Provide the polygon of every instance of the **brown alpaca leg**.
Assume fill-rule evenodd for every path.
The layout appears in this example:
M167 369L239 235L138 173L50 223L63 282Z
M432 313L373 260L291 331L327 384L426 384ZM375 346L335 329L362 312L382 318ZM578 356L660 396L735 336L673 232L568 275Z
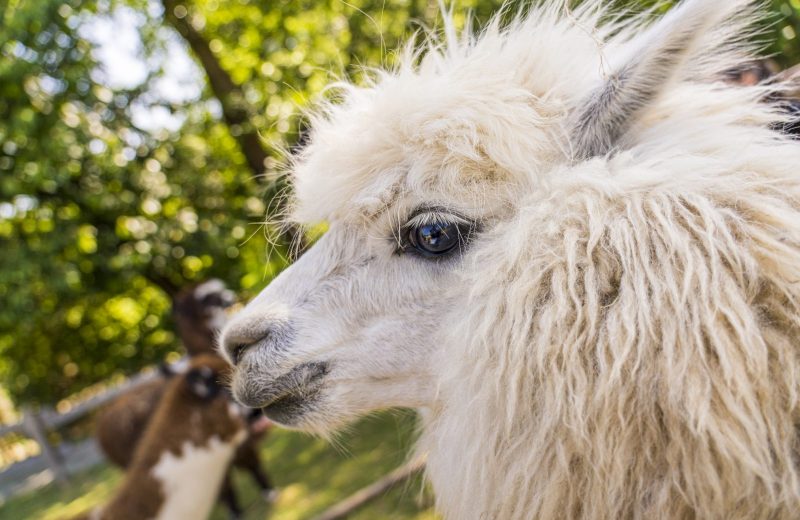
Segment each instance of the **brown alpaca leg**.
M230 468L225 477L221 486L219 500L221 502L225 505L229 512L231 518L236 519L241 518L242 511L238 503L232 480L232 468Z
M262 466L257 448L257 438L251 436L237 451L233 462L233 466L243 469L248 472L257 483L261 491L262 496L269 501L274 501L275 497L274 488L270 478Z

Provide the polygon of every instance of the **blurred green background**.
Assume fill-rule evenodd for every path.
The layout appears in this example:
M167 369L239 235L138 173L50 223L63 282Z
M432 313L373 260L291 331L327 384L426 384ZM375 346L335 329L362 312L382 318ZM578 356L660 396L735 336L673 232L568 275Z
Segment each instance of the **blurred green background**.
M361 67L390 63L398 43L421 27L436 27L439 8L435 0L0 0L0 384L16 403L54 403L88 385L120 373L131 373L178 350L169 312L171 293L187 284L212 277L222 278L244 298L257 292L285 265L291 234L264 223L281 209L279 194L286 191L280 176L285 151L298 139L302 125L301 112L330 80L345 76L359 80ZM800 62L800 0L775 0L773 17L765 23L765 39L782 67ZM458 0L455 13L471 9L480 24L501 6L500 0ZM639 7L654 3L643 1L622 3Z

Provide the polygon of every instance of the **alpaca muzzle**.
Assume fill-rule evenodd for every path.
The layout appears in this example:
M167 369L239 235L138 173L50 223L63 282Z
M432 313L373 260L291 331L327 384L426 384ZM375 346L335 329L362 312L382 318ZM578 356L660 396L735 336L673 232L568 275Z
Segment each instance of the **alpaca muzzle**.
M291 415L315 399L324 383L325 378L330 370L330 364L326 362L311 362L298 365L285 374L270 379L264 373L254 373L258 368L245 363L234 372L233 389L235 398L244 405L254 408L262 408L266 416L279 421L282 416ZM273 417L276 413L279 417Z

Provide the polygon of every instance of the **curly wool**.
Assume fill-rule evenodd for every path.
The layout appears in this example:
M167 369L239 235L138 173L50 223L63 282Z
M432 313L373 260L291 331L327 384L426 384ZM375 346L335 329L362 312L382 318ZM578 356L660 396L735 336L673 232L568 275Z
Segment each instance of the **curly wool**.
M768 128L777 119L776 108L760 101L766 91L782 85L749 89L722 85L712 80L747 57L745 46L720 35L743 34L748 16L728 18L701 40L663 93L642 110L613 153L583 161L558 160L530 167L529 157L515 156L517 135L501 134L505 142L482 135L482 153L506 171L527 178L507 210L509 216L482 233L461 272L463 297L450 338L438 354L440 402L425 419L419 450L428 454L428 475L434 485L439 509L452 519L616 518L798 518L800 514L800 464L798 460L800 287L800 146ZM576 14L542 7L504 31L492 27L481 39L450 41L450 47L424 59L419 74L433 62L439 75L480 68L494 51L501 62L532 38L544 46L527 48L548 61L548 52L585 43L587 30L606 41L601 50L547 71L563 85L573 79L578 91L603 59L626 54L648 27L642 18L616 22L612 30L604 29L599 1ZM555 142L567 123L563 117L548 135ZM539 104L557 96L547 88L536 96Z
M429 469L442 510L451 518L525 518L796 518L800 507L800 474L797 467L799 362L796 345L800 323L800 219L798 182L761 182L733 174L722 178L731 189L721 189L713 183L693 190L656 186L641 189L608 179L611 172L598 166L573 177L545 198L529 197L498 243L487 243L475 261L483 267L467 274L473 295L461 325L470 324L460 348L449 348L442 354L452 362L442 386L443 404L424 432L423 446L430 451Z
M253 406L271 405L293 376L301 388L309 383L308 368L325 367L305 405L279 418L289 426L324 434L372 410L396 405L425 409L419 451L428 454L427 471L440 509L448 519L800 519L799 399L800 395L800 172L800 145L773 129L783 118L777 105L763 101L788 88L780 83L738 88L720 80L752 57L752 23L761 15L749 0L685 0L657 20L654 13L620 17L593 0L572 11L560 2L535 6L506 26L495 21L479 34L458 35L448 14L443 39L405 50L393 71L377 72L367 86L339 85L340 99L324 104L313 116L308 146L294 158L292 218L301 223L330 222L328 233L268 287L224 330L222 343L230 356L241 344L251 345L234 372L234 393ZM463 247L431 260L401 241L424 212L434 221L471 223Z

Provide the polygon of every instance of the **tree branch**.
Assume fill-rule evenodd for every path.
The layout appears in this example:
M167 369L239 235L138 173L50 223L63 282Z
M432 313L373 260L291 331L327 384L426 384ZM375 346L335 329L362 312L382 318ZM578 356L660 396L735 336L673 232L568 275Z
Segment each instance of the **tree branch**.
M162 0L165 11L165 20L180 33L187 42L206 73L212 91L221 104L224 119L229 127L239 127L239 131L231 132L239 144L250 168L258 179L263 176L267 154L261 144L260 139L250 120L252 109L244 98L242 89L223 68L211 49L209 43L191 23L188 15L181 17L176 16L176 7L186 7L180 0Z
M212 92L221 104L224 119L241 150L255 178L263 183L266 159L268 155L254 126L251 117L255 110L245 99L242 87L236 83L221 65L204 36L192 25L188 15L176 16L176 7L183 7L183 12L189 12L182 0L162 0L165 19L187 42L206 73ZM307 247L304 234L298 226L282 226L279 230L280 237L289 245L289 254L299 256ZM284 182L280 180L271 185L266 195L270 202L280 197ZM278 199L269 205L278 213L282 209L283 201Z

